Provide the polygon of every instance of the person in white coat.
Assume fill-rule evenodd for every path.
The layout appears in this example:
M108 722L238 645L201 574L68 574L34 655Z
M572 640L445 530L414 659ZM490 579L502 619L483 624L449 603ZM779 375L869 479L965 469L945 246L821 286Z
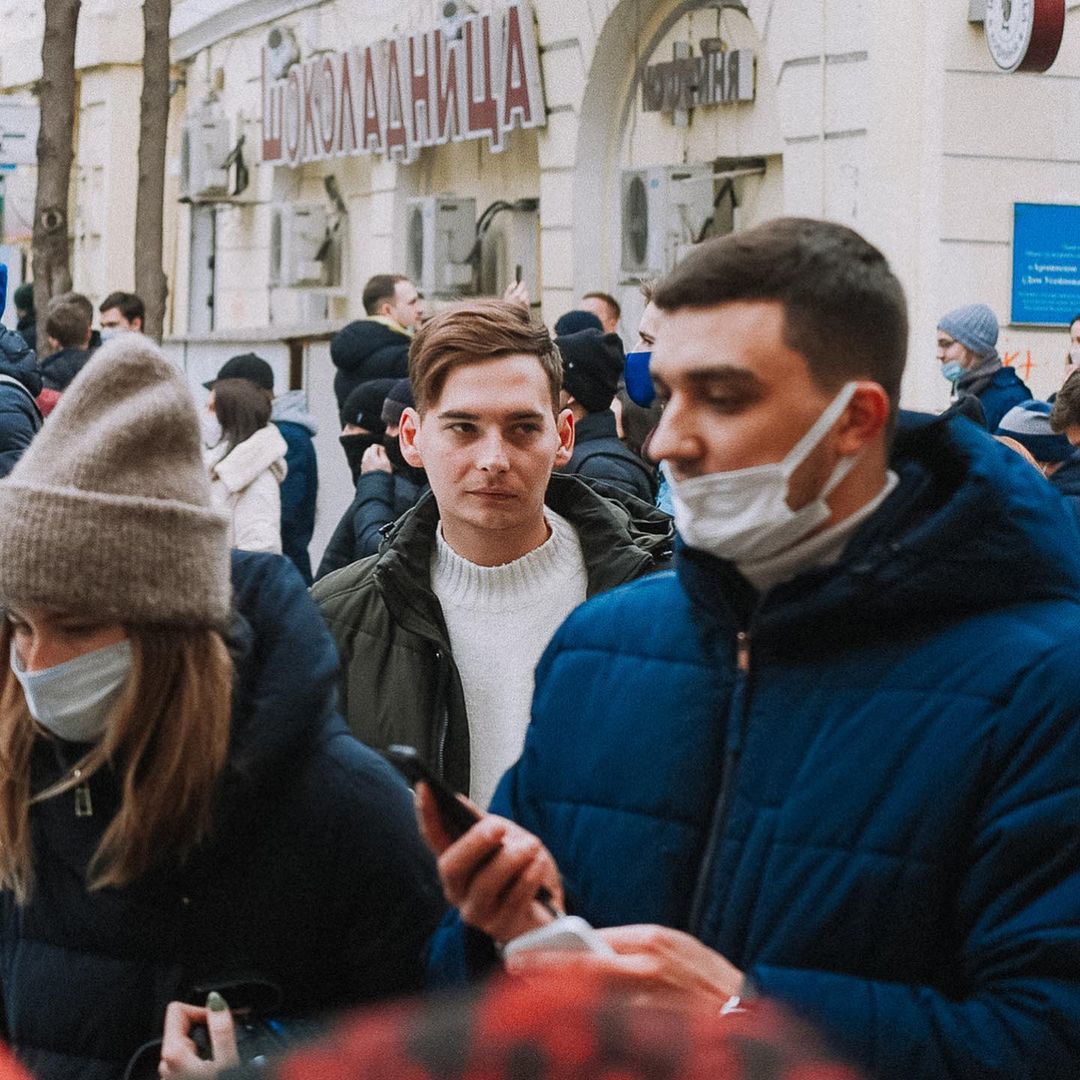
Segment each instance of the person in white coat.
M229 545L242 550L281 553L280 486L286 475L286 442L276 426L270 423L271 403L268 395L245 379L222 379L215 382L207 408L217 421L209 426L213 429L205 459L210 472L212 504L230 516Z

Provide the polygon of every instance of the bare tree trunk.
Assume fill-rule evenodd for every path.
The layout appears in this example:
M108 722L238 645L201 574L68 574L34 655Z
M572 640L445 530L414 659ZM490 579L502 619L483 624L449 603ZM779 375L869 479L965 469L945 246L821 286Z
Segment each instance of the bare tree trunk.
M32 241L32 258L34 281L34 303L38 316L38 354L46 348L45 313L50 298L71 289L68 219L70 177L73 158L73 134L75 126L75 43L81 0L45 0L45 26L42 49L42 76L38 89L40 109L40 128L37 145L38 173Z
M145 333L159 341L162 335L168 286L162 265L163 251L164 193L167 128L170 97L169 26L172 0L143 0L144 37L143 82L140 105L140 128L135 239L135 290L143 298L146 308Z

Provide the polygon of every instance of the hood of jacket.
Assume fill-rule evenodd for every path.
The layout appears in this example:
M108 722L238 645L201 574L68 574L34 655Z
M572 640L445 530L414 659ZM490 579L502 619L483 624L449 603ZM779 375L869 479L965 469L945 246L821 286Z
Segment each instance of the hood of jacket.
M221 482L231 494L247 488L257 476L269 469L280 484L284 480L287 470L284 458L287 451L287 445L279 430L273 424L269 424L230 450L224 441L208 451L206 459L213 477Z
M303 390L291 390L280 395L274 399L271 417L272 423L291 423L299 425L307 429L313 437L319 432L318 424L308 411L306 395Z
M36 362L35 351L27 345L21 335L0 327L0 373L19 381L35 399L42 389L42 377Z
M299 759L312 748L318 735L336 716L337 651L313 602L292 564L279 556L233 550L231 554L234 616L228 642L235 666L230 751L222 788L220 819L229 822L229 829L217 831L212 847L216 858L223 848L243 845L246 821L254 828L259 815L246 812L285 782Z
M408 347L411 339L406 331L390 320L378 317L368 317L350 323L337 333L331 342L331 358L336 367L350 373L362 368L365 362L373 353L388 347L395 348Z
M637 577L662 564L670 554L674 540L674 524L668 516L650 504L621 493L601 493L580 477L553 474L545 496L545 504L575 527L580 541L588 579L589 597ZM434 495L429 492L388 530L372 572L375 583L405 629L433 638L447 638L439 603L430 587L430 561L439 514Z
M1025 460L962 417L935 418L909 414L903 417L890 462L901 482L879 509L857 530L838 566L811 571L775 588L760 601L730 563L682 547L676 560L685 589L700 610L727 608L743 626L750 619L790 626L811 614L817 625L830 625L840 637L861 635L888 625L898 631L905 621L925 621L927 610L940 611L942 619L953 620L1015 604L1062 599L1080 600L1080 527L1068 505L1047 487L1046 481Z

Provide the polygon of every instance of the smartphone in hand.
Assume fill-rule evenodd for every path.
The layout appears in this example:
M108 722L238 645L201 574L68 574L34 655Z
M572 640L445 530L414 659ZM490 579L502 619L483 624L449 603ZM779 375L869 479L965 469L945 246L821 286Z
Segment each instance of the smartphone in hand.
M415 748L402 745L393 745L381 752L398 770L413 788L419 782L425 783L433 795L443 828L452 841L460 839L483 815L462 801L449 785L430 768ZM555 919L561 917L563 913L554 905L552 893L545 887L541 887L535 898Z
M393 764L411 786L415 787L418 782L424 782L432 792L444 830L453 841L459 839L482 817L479 813L464 803L443 779L434 773L414 747L393 744L382 753Z

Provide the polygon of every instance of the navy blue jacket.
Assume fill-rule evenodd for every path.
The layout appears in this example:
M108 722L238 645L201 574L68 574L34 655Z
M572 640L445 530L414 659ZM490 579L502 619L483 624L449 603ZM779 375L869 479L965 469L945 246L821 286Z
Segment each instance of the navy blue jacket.
M597 926L651 922L687 930L747 972L760 990L817 1022L835 1046L876 1077L1020 1080L1075 1077L1080 1046L1080 527L1028 464L967 422L954 419L900 434L893 460L901 485L858 530L839 566L808 573L759 598L730 564L683 549L676 567L600 596L576 611L558 633L538 667L533 715L522 758L503 780L491 806L542 837L564 874L571 907ZM437 974L463 974L461 923L449 922L433 952Z
M42 380L33 349L26 345L20 335L0 327L0 478L8 475L41 426L43 418L34 400L42 389Z
M984 412L987 428L991 432L995 432L1002 419L1011 408L1032 399L1032 393L1012 367L1002 366L994 375L988 386L977 395Z
M615 488L651 504L655 503L657 488L655 476L647 464L618 438L614 413L608 409L587 414L575 426L575 444L571 460L559 470L571 475L584 476Z
M45 388L63 392L92 356L92 350L83 350L72 348L65 348L40 361L40 369Z
M1048 477L1049 482L1067 501L1080 520L1080 451L1078 451Z
M38 1080L119 1078L130 1055L142 1043L160 1036L165 1004L196 986L260 978L283 989L282 1011L309 1014L412 991L422 979L422 947L443 910L432 861L417 834L409 790L385 762L348 733L334 706L337 652L299 576L283 557L237 552L232 555L236 619L233 733L212 841L183 869L167 866L126 888L86 892L85 867L120 797L113 776L102 770L91 779L93 817L75 818L70 793L36 805L31 811L37 888L25 909L0 894L0 1035L10 1040ZM59 745L59 755L41 738L33 760L35 787L61 776L59 759L77 757L80 748Z
M354 499L337 525L318 568L317 579L367 556L378 553L383 537L383 530L411 509L429 489L427 483L419 484L401 471L391 473L378 470L358 476Z
M304 407L303 391L291 391L275 399L272 420L285 440L287 447L285 459L287 470L285 479L280 486L282 553L294 563L308 585L312 583L310 556L308 550L314 530L318 487L317 459L313 441L317 426Z

